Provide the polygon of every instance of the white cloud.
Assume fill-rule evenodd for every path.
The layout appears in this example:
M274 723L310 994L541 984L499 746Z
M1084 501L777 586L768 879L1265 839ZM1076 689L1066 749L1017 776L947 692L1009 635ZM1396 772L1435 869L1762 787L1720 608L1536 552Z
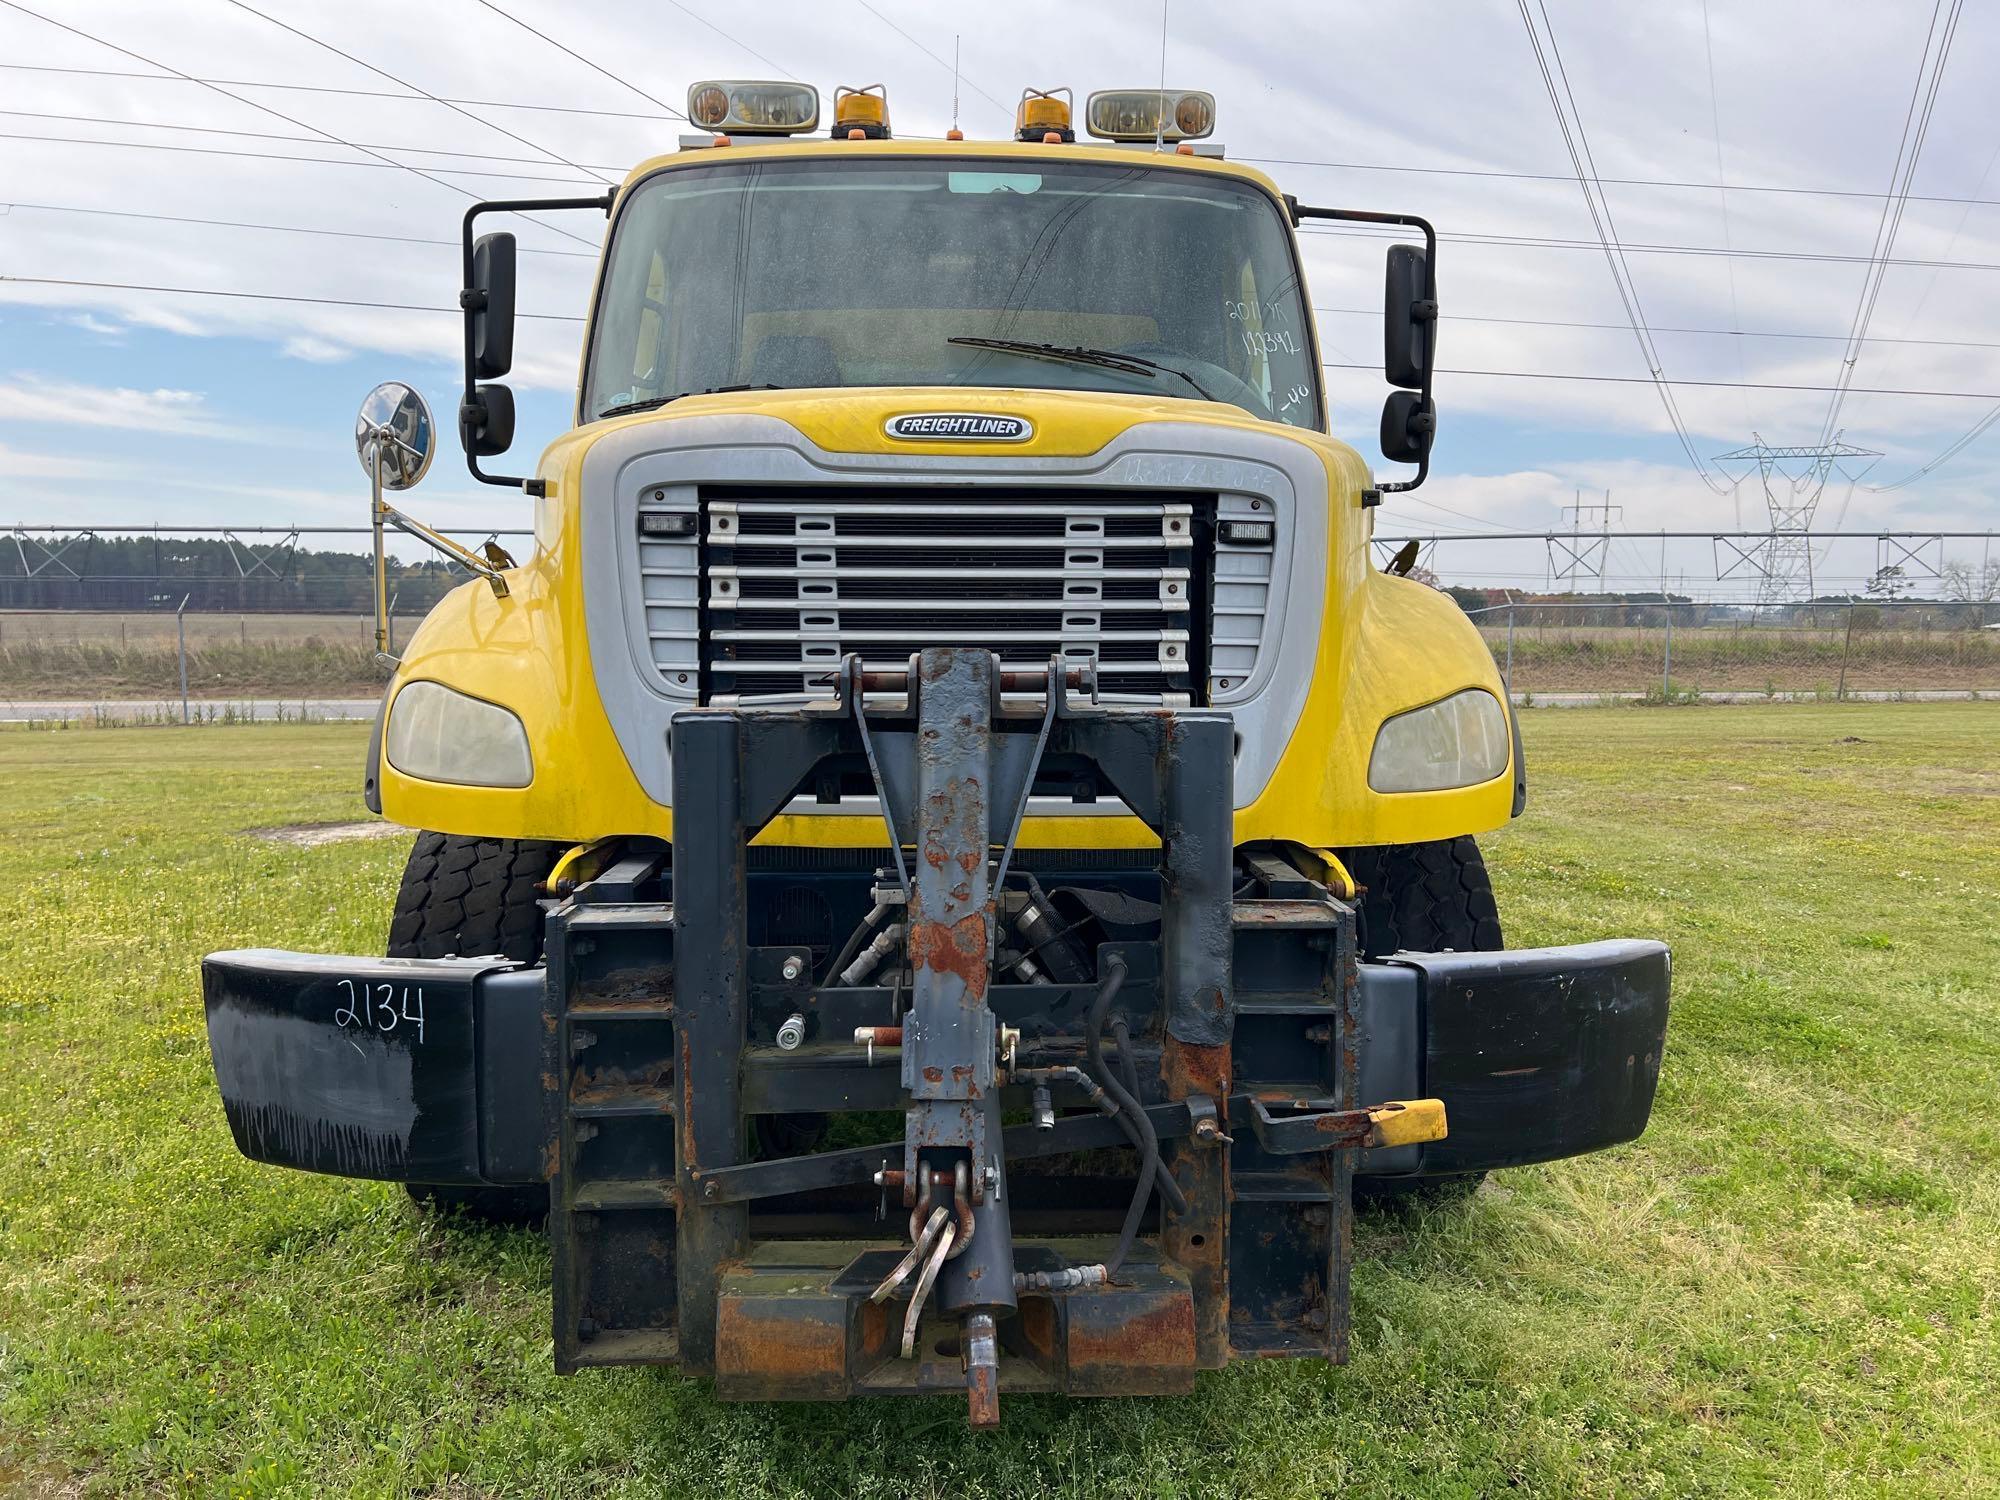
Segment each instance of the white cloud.
M28 451L0 443L0 478L8 481L41 480L101 480L130 477L136 472L130 465L77 455Z
M123 325L101 319L87 311L66 316L65 322L101 339L120 340L125 336L126 329Z
M0 421L32 422L41 425L76 425L143 432L230 439L240 436L235 426L212 415L201 392L167 388L148 390L101 386L50 379L19 371L0 383Z
M284 357L315 363L337 363L351 358L354 352L351 348L311 335L297 335L286 340L280 349Z

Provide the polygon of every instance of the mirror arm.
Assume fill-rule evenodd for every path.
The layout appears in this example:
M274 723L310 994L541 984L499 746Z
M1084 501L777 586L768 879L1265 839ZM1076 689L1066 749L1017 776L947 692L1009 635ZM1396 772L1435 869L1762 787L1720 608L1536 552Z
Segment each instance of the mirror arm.
M1436 276L1437 236L1431 222L1418 216L1359 210L1304 206L1289 194L1283 197L1295 227L1307 218L1411 227L1420 230L1424 236L1426 262L1424 296L1412 308L1413 317L1435 323L1439 308ZM1424 411L1435 413L1432 390L1437 340L1434 332L1426 341L1424 370L1420 391ZM1382 483L1374 488L1381 493L1409 492L1420 486L1429 475L1429 451L1428 446L1412 479Z
M509 597L509 588L501 570L485 559L384 501L378 501L379 518L397 529L422 541L448 559L483 579L489 584L496 598Z
M464 401L469 404L478 402L474 346L474 313L484 307L485 295L473 285L476 218L485 213L598 209L608 217L617 196L615 188L593 197L481 201L468 208L462 220L462 289L459 301L464 314L463 350L465 390ZM492 474L482 471L476 454L466 452L468 471L481 483L521 488L526 494L539 498L546 493L546 482L538 478Z

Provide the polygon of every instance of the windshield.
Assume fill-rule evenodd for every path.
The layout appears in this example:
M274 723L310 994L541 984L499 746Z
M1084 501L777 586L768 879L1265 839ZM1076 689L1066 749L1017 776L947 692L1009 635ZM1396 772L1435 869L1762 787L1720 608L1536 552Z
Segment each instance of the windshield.
M1007 161L834 161L815 159L668 169L636 187L618 217L593 328L582 417L721 388L951 385L1131 392L1220 401L1298 427L1321 425L1319 382L1291 239L1277 204L1251 185L1141 165L1038 163L1028 172Z

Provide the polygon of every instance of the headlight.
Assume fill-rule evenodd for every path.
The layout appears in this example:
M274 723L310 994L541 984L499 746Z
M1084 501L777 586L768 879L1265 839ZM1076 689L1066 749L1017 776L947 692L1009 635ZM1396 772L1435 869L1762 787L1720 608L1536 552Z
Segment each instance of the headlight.
M385 739L385 754L391 766L404 775L434 782L497 787L526 787L532 780L532 762L526 731L517 716L508 710L427 680L409 681L393 699Z
M1475 785L1496 778L1507 768L1510 739L1505 715L1497 699L1485 689L1467 689L1428 706L1400 714L1384 722L1376 738L1368 772L1369 787L1380 793L1431 791Z

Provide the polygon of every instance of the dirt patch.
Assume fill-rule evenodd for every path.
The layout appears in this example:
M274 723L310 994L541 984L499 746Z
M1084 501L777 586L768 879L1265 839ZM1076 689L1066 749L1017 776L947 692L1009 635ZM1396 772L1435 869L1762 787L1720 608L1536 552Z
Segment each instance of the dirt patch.
M295 824L242 830L245 835L304 848L311 848L338 842L406 836L412 831L402 826L381 819L355 822Z

